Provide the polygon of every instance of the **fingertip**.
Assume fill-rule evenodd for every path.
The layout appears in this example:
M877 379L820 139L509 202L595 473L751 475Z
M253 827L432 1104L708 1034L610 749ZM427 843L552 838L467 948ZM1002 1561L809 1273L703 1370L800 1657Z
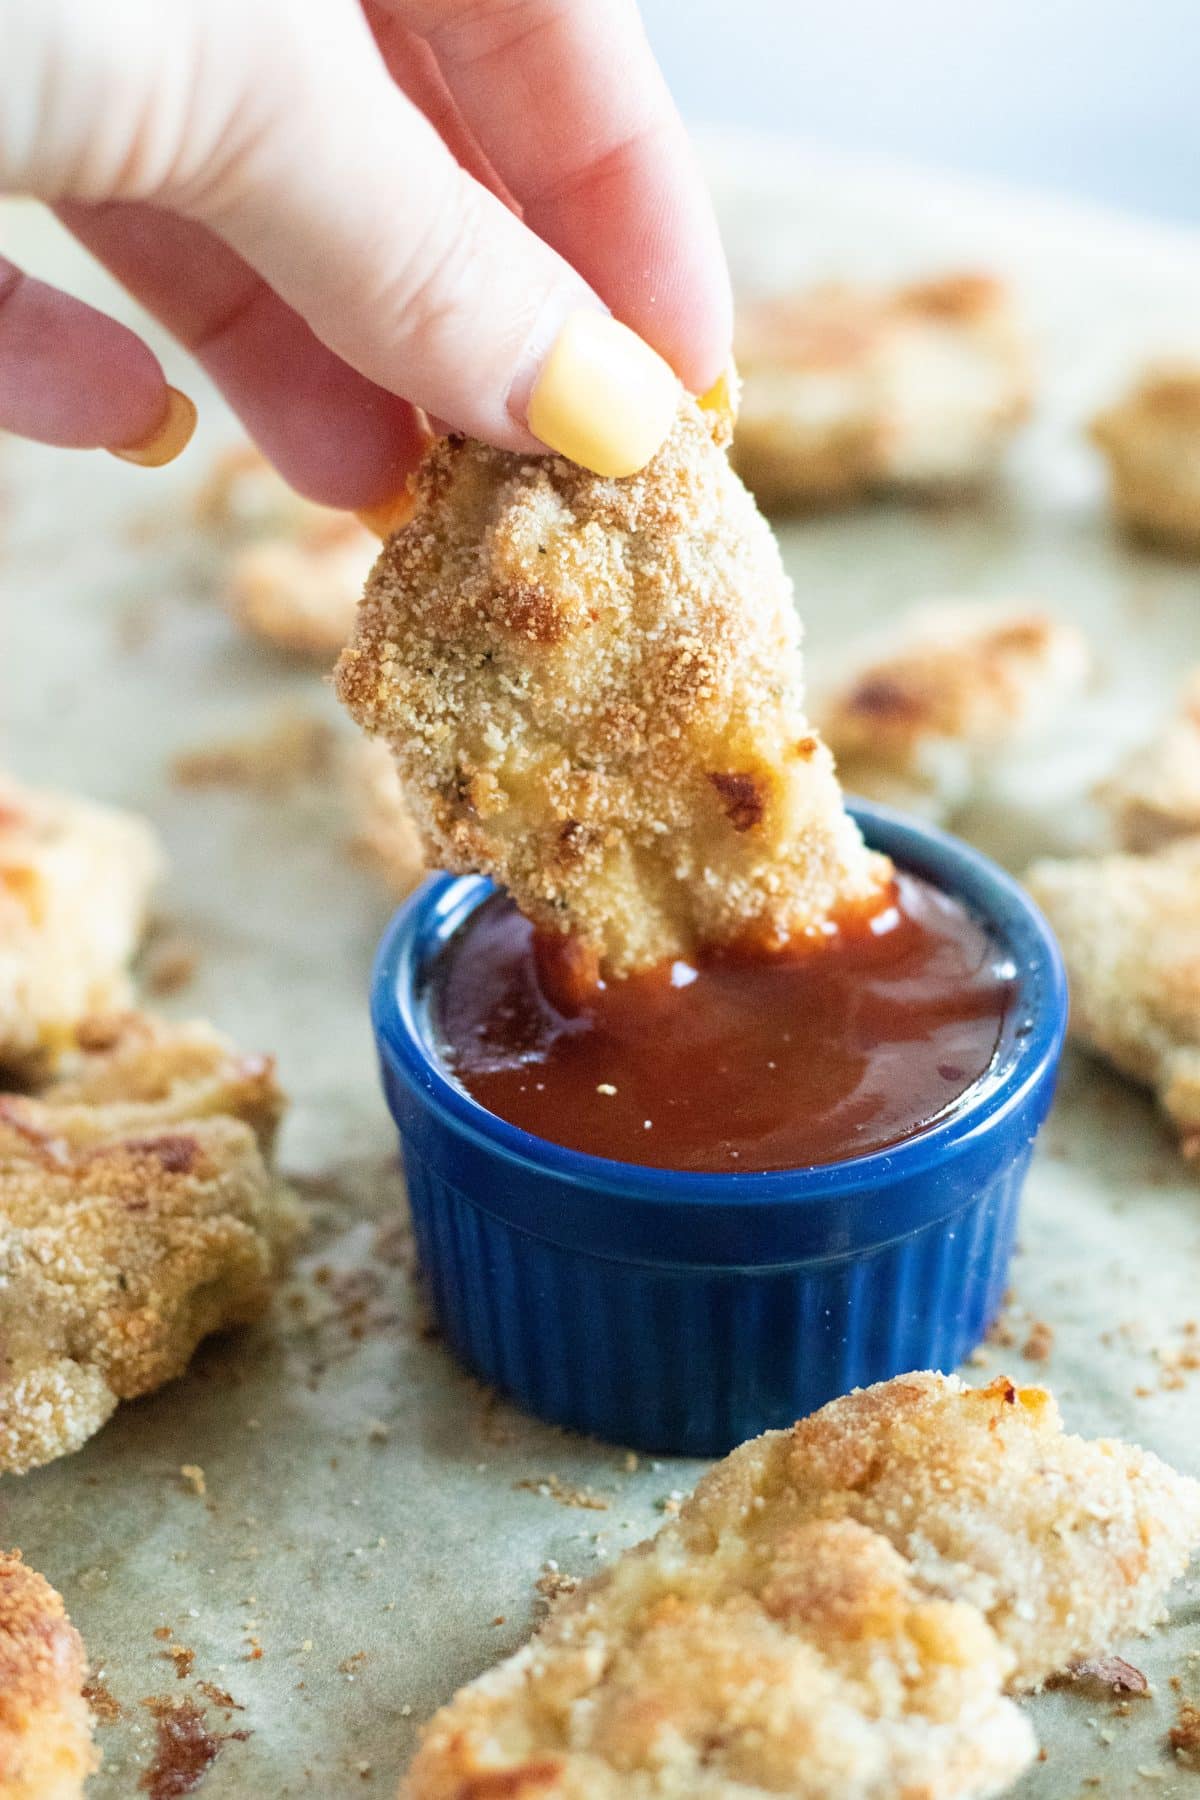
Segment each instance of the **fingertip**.
M106 446L110 454L119 459L141 467L155 468L164 466L177 459L191 441L197 422L197 407L190 397L175 387L167 386L165 390L165 411L154 430L133 443L120 445L110 444Z

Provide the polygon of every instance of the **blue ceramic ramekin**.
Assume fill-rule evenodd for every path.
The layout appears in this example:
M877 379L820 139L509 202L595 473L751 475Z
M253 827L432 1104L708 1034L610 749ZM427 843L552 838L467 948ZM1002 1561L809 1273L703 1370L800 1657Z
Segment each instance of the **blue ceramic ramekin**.
M953 1113L895 1147L835 1164L781 1172L698 1174L639 1167L562 1148L490 1115L448 1076L437 1054L428 1012L427 975L436 953L492 887L479 877L432 876L398 912L384 935L373 977L372 1012L387 1099L399 1130L420 1259L444 1335L465 1364L536 1415L619 1443L666 1453L712 1456L769 1427L783 1425L851 1388L916 1368L952 1368L978 1343L1002 1303L1020 1193L1036 1134L1050 1105L1066 1021L1066 982L1053 935L1024 891L987 858L944 833L872 805L853 808L870 844L965 903L1009 949L1019 978L992 1069Z

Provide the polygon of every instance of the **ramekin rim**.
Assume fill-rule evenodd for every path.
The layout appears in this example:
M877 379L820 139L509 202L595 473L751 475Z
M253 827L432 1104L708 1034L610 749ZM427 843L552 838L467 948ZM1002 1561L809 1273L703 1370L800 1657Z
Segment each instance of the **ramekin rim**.
M844 1198L923 1174L965 1149L978 1135L998 1129L1039 1081L1061 1050L1066 1024L1066 976L1058 946L1047 921L1020 883L986 854L936 826L875 803L851 800L848 807L873 847L889 853L902 868L938 862L937 887L969 904L1015 953L1015 934L1036 954L1017 966L1019 993L1037 989L1041 1002L1028 1033L1014 1032L1006 1066L992 1078L985 1074L947 1113L896 1144L835 1162L782 1170L709 1172L662 1168L595 1156L529 1133L488 1111L449 1076L427 1034L419 1028L417 983L401 994L398 977L433 906L460 890L465 894L480 889L480 902L492 885L481 876L432 873L397 909L381 937L371 978L371 1018L378 1051L424 1100L494 1156L589 1192L610 1191L658 1205L677 1203L753 1206ZM959 881L945 879L952 868Z

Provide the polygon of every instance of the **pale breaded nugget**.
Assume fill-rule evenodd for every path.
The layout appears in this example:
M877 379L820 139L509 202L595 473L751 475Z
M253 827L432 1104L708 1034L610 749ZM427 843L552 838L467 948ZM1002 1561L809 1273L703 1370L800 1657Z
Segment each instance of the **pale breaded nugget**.
M296 1207L264 1159L282 1102L269 1060L242 1058L207 1028L132 1021L88 1042L62 1080L39 1094L0 1098L0 1470L22 1471L78 1448L109 1416L119 1401L146 1393L181 1373L204 1335L257 1318L268 1300L298 1226Z
M425 874L424 851L419 831L407 802L396 763L385 742L360 738L346 748L342 770L355 830L352 844L378 871L397 900L406 896Z
M974 485L993 470L1009 437L1028 412L1031 388L1029 353L1005 285L988 276L958 273L924 283L881 291L834 285L741 305L734 350L743 385L734 446L734 464L764 507L815 506L851 501L883 489L928 491Z
M641 474L620 481L596 477L561 458L528 459L455 438L433 447L417 475L418 515L387 544L367 587L354 642L338 664L338 691L362 727L390 741L432 865L494 874L542 931L573 939L611 975L692 952L699 943L747 939L767 946L822 929L838 906L873 902L887 874L844 813L829 754L803 715L799 622L773 537L714 439L725 423L686 400L667 443Z
M93 1744L90 1713L82 1691L86 1672L86 1655L81 1638L67 1616L62 1599L46 1580L22 1562L19 1552L0 1554L0 1800L79 1800L87 1777L99 1766L100 1758Z
M813 1800L940 1800L999 1792L1032 1758L1032 1732L1001 1690L1037 1687L1049 1675L1156 1621L1164 1593L1200 1537L1200 1486L1130 1445L1065 1436L1051 1395L1000 1380L976 1392L953 1377L918 1372L847 1395L794 1426L751 1440L714 1467L673 1522L564 1600L533 1644L460 1692L430 1723L401 1794L404 1800L479 1800L502 1792L562 1800L747 1800L767 1792Z
M840 780L851 792L943 817L962 804L987 764L1025 735L1033 735L1082 687L1090 669L1090 650L1080 630L1034 606L949 600L921 605L856 653L851 671L814 705L815 719L835 757Z
M143 933L151 891L162 869L162 855L152 829L139 817L68 796L29 788L0 773L0 1068L29 1073L52 1062L83 1016L125 1004L129 995L127 967Z
M1121 400L1092 420L1089 433L1108 461L1113 509L1130 531L1190 554L1200 553L1200 362L1177 361L1154 364L1144 370Z
M33 1096L0 1094L0 1121L48 1132L76 1148L131 1137L189 1121L223 1115L243 1120L254 1132L264 1156L269 1157L286 1104L271 1055L241 1052L228 1038L203 1021L169 1022L142 1011L92 1017L80 1025L53 1078Z
M296 655L329 665L349 638L363 585L379 548L378 539L351 514L317 505L296 494L253 447L245 444L221 455L197 499L197 516L227 550L227 571L224 600L233 618L252 635Z
M478 1800L502 1794L549 1800L754 1800L768 1793L804 1800L959 1800L1000 1793L1033 1759L1032 1729L1001 1689L1013 1662L975 1607L928 1596L885 1539L849 1521L778 1521L768 1508L694 1550L681 1526L672 1523L563 1602L531 1645L460 1692L426 1729L401 1800Z
M1178 837L1200 834L1200 669L1188 678L1177 715L1169 720L1155 738L1125 758L1114 775L1098 786L1097 795L1111 815L1123 847L1134 852L1150 852Z
M692 1556L710 1555L728 1533L775 1534L811 1519L856 1521L884 1535L907 1559L921 1588L978 1606L1014 1659L1011 1686L1034 1689L1054 1673L1156 1623L1168 1585L1183 1572L1200 1537L1200 1483L1176 1474L1149 1452L1111 1440L1088 1441L1065 1433L1051 1394L1000 1378L982 1389L969 1389L956 1377L920 1371L835 1400L787 1432L770 1433L741 1447L703 1479L680 1517L681 1539Z
M1072 1037L1111 1062L1122 1073L1153 1090L1163 1105L1179 1079L1170 1115L1185 1133L1200 1125L1200 1116L1191 1119L1186 1097L1193 1086L1188 1076L1200 1051L1200 836L1183 838L1153 854L1039 861L1029 870L1026 883L1057 933L1069 975Z

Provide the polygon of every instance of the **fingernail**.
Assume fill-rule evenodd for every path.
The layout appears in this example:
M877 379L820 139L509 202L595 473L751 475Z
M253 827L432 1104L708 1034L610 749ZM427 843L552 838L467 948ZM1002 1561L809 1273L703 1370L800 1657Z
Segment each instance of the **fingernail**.
M711 387L698 397L698 403L701 409L712 414L720 429L719 441L726 442L732 437L739 406L741 384L733 358L731 356L723 371Z
M164 418L154 432L140 443L132 446L109 447L109 453L122 460L144 467L161 467L175 460L186 447L194 433L198 412L193 401L179 389L167 386L167 404Z
M605 314L585 309L572 312L562 325L530 393L526 417L530 429L544 444L600 476L625 477L641 470L661 446L671 428L681 396L680 382L665 360L631 330Z
M404 527L411 519L416 511L417 503L415 496L407 487L387 501L356 510L355 517L369 530L384 541Z

